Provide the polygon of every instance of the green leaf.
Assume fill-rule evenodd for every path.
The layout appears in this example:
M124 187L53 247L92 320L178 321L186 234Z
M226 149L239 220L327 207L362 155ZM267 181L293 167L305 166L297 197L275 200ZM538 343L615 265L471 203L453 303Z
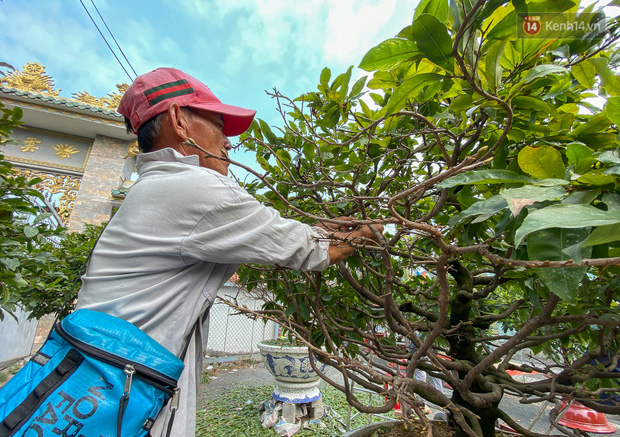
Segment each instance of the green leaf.
M581 175L589 172L597 165L598 161L596 158L592 157L588 158L586 158L581 160L578 164L574 166L574 173L577 174Z
M446 26L433 16L428 14L422 14L413 22L412 29L412 33L418 48L424 55L428 59L437 65L446 69L452 73L454 70L454 59L452 56L452 39L448 33Z
M450 110L458 114L467 109L471 108L473 99L471 94L464 93L460 95L453 99L449 106Z
M376 71L373 76L371 80L367 83L368 88L373 89L379 89L390 90L397 87L400 83L396 79L391 73L383 71ZM383 102L383 96L379 96L378 94L372 93L370 95L376 103L383 105L379 102Z
M484 9L480 12L476 14L475 19L479 22L483 21L495 14L497 10L503 7L503 5L508 4L510 0L487 0L484 5Z
M508 170L498 169L496 170L481 170L468 172L451 177L439 183L437 187L440 189L449 188L461 185L484 184L518 183L532 183L535 181L526 176Z
M567 72L566 68L558 65L552 64L544 64L540 65L537 65L528 71L520 83L526 84L531 82L536 79L543 77L547 77L553 74L564 74Z
M349 98L354 98L358 96L362 91L366 82L367 77L365 76L356 81L351 90L350 95L349 93Z
M579 177L577 180L579 183L592 185L599 186L611 185L615 184L616 178L599 170L588 172Z
M39 230L36 228L29 225L25 226L24 227L24 232L25 236L29 238L33 238L39 234Z
M596 82L595 78L596 70L592 64L587 62L581 62L571 67L571 73L583 88L589 89L593 87Z
M35 224L39 223L52 216L52 213L50 212L47 212L37 215L33 221L33 224Z
M620 166L615 166L604 170L604 172L603 173L607 175L613 175L620 176Z
M615 224L611 225L602 226L595 228L583 244L584 247L610 243L620 241L620 224Z
M270 144L274 145L278 145L280 143L278 139L273 133L271 129L267 123L261 119L258 119L259 123L262 133Z
M613 150L611 151L607 151L603 152L597 156L598 161L602 162L609 165L616 165L620 164L620 152L617 150Z
M484 201L479 201L473 204L468 208L460 213L450 218L449 225L453 226L459 222L473 216L480 216L489 217L504 209L508 206L506 200L500 196L496 195Z
M536 202L548 201L561 199L567 195L566 191L561 186L541 187L530 185L522 187L501 190L500 194L507 202L514 216L518 215L522 208L527 205L530 205Z
M14 106L12 112L13 116L13 120L16 121L21 120L23 116L23 109L19 106Z
M561 153L554 148L549 146L545 146L535 147L527 146L520 151L518 155L518 160L519 166L524 172L529 174L533 177L538 179L553 178L563 178L566 170L562 160Z
M394 67L404 61L411 59L420 53L415 43L407 39L393 38L382 42L368 51L363 57L359 67L367 71L380 70L387 70Z
M538 112L542 112L546 115L550 114L550 109L548 104L537 98L528 96L517 96L512 99L512 103L519 109L523 109L528 110L530 109Z
M310 310L304 301L300 301L298 305L299 305L300 314L302 318L306 322L310 320L311 313Z
M568 256L564 253L564 249L586 238L588 231L587 229L546 229L532 233L528 239L527 250L529 260L548 261L560 261L567 260ZM575 301L580 283L588 267L572 267L570 268L539 268L535 269L536 273L550 290L564 300L571 302ZM585 250L582 256L587 256L592 251Z
M325 67L322 71L320 75L320 83L323 85L327 86L331 77L331 71L329 68Z
M600 190L594 189L590 189L582 191L575 191L571 193L563 200L562 204L583 204L587 205L594 201L598 196L600 194Z
M620 126L620 97L609 97L606 104L605 109L607 116L616 126Z
M578 126L573 130L572 135L576 137L582 137L588 138L591 134L598 133L602 132L610 126L611 122L607 115L603 112L592 117L587 121Z
M386 115L396 112L404 107L407 103L409 99L415 99L422 89L435 81L439 80L444 77L435 73L422 73L414 76L406 80L396 89L385 107Z
M485 60L485 75L488 85L488 89L494 94L500 86L503 72L500 62L506 46L506 41L499 40L489 46Z
M487 38L490 40L507 40L516 38L517 31L516 24L517 20L517 16L515 10L509 12L495 24L489 32ZM502 14L506 12L506 8L502 8L497 10L493 15L498 14L496 13Z
M341 74L335 78L330 89L335 90L339 90L343 91L342 94L338 100L338 103L341 103L343 98L347 95L348 91L349 82L352 74L352 70L353 66L350 66L346 72Z
M524 237L536 231L552 228L581 228L607 225L620 223L620 214L616 211L603 211L589 205L559 204L530 212L524 220L520 228L516 231L515 238L515 246L519 245Z
M571 182L564 179L552 178L548 178L541 180L533 182L535 186L542 187L553 187L569 185L570 183Z
M0 258L0 263L4 264L8 270L14 271L20 266L20 262L19 259L9 258Z
M415 10L414 15L414 20L418 19L422 14L429 14L437 18L441 23L447 24L449 16L449 7L448 2L444 1L430 0L421 0Z
M578 137L578 140L583 142L589 147L594 150L599 150L612 147L617 147L617 134L609 132L611 133L597 133L585 135Z
M276 155L277 155L280 161L280 166L286 167L290 164L291 160L291 156L287 150L284 149L280 149L276 151Z
M14 286L19 287L26 287L28 284L28 282L23 278L21 274L17 273L16 273L14 277L12 282Z
M570 164L575 165L585 159L590 158L594 155L588 147L581 143L577 142L572 142L567 145L566 155Z
M611 96L620 96L620 82L614 73L614 72L609 66L609 60L604 58L600 57L598 58L592 58L587 60L586 62L590 62L595 68L601 80L603 86Z

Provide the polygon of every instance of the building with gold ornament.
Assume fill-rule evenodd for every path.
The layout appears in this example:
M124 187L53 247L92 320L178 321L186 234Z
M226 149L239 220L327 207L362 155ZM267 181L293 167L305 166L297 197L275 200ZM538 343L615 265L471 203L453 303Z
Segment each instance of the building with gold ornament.
M60 97L60 90L55 90L53 81L41 64L29 63L21 69L13 69L0 75L0 101L8 109L18 106L23 110L23 125L13 131L12 137L15 141L0 148L0 154L15 165L17 170L28 177L39 177L43 181L36 186L44 195L45 210L52 212L55 224L66 227L71 231L84 229L84 223L99 224L109 220L131 182L137 151L135 136L127 133L122 116L115 110L127 85L117 85L118 91L103 97L95 97L84 91L72 94L72 98ZM0 362L27 355L43 341L49 328L45 322L28 321L25 314L20 314L17 323L8 317L0 326L0 336L3 346L0 350Z
M56 222L72 230L81 230L85 223L98 224L108 220L131 184L137 152L135 137L126 133L123 117L115 110L127 85L118 85L118 90L105 97L95 97L85 92L74 93L71 98L62 97L42 65L32 63L0 75L0 102L8 108L22 107L24 125L13 132L12 137L18 141L0 148L0 153L26 175L40 177L43 181L38 187L44 195L47 209L53 212ZM242 357L256 357L254 347L259 341L276 337L278 330L274 323L251 319L239 314L223 303L215 303L210 312L211 327L207 348L213 360L229 361L231 356ZM54 318L49 315L40 320L27 320L27 314L19 313L17 321L8 316L0 324L0 373L14 361L28 356L44 342ZM237 295L244 306L257 309L263 303L246 295ZM222 294L236 294L240 291L232 282L223 286Z
M136 137L126 132L123 117L115 110L127 85L117 85L118 91L103 97L94 97L85 91L72 94L72 98L58 96L61 90L55 90L53 80L39 63L28 63L22 70L16 69L4 73L0 78L0 100L8 109L18 106L22 108L24 125L14 131L12 137L16 142L4 146L0 152L24 174L30 177L39 177L44 181L37 186L43 194L56 222L72 231L83 229L85 223L98 224L108 220L131 179L137 150Z

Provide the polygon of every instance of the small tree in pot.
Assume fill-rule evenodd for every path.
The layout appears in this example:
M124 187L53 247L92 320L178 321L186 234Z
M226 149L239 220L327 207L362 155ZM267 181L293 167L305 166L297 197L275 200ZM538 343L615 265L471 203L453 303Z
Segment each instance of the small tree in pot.
M347 261L318 274L247 265L240 272L241 281L249 290L270 290L260 316L274 320L298 335L318 360L339 370L343 384L322 374L322 378L345 393L350 404L364 413L383 413L400 401L405 418L422 415L420 397L448 410L457 435L492 436L498 418L526 436L535 436L498 407L505 393L516 395L526 404L574 399L605 414L620 414L620 405L598 402L599 396L617 393L619 329L618 302L620 294L620 158L617 139L620 120L620 81L616 78L618 18L606 19L591 6L582 10L573 2L423 0L417 7L412 24L368 52L359 67L374 73L351 84L352 68L332 80L330 70L323 70L317 90L292 99L273 91L285 123L276 131L259 119L242 141L266 172L246 187L285 215L309 222L337 223L332 217L351 216L350 225L380 223L387 229L380 243L357 243L360 250ZM388 398L384 406L368 406L352 388L354 383ZM414 377L418 368L452 386L451 396ZM510 369L554 376L528 384L511 376ZM522 351L544 354L519 365L513 358ZM545 18L559 24L534 32ZM375 335L377 325L386 328L387 336ZM584 24L570 29L561 20Z

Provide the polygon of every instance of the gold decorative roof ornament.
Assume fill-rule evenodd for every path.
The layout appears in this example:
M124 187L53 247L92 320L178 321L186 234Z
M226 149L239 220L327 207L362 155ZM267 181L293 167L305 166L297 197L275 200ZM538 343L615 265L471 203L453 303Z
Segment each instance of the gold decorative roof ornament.
M137 156L140 153L138 144L137 140L134 140L129 143L129 146L126 155L124 159L128 159L128 158Z
M61 90L54 90L54 83L51 77L46 74L45 67L38 63L28 63L23 67L23 71L10 67L14 71L12 71L0 78L0 83L3 83L10 87L33 92L48 94L52 96L58 96Z
M116 86L119 92L115 93L108 94L108 97L96 97L89 94L88 92L84 91L77 93L73 93L72 95L74 99L89 105L105 108L111 109L115 109L117 108L124 93L127 89L129 85L127 84L117 84Z
M56 97L58 97L61 90L54 90L54 81L46 72L45 67L38 63L27 63L21 71L6 63L0 61L0 66L7 67L11 70L8 73L0 72L0 84L5 84L10 87L22 90L45 94ZM107 97L96 97L85 91L72 94L73 99L91 106L113 110L117 109L123 95L130 85L127 84L116 84L118 92L107 94Z

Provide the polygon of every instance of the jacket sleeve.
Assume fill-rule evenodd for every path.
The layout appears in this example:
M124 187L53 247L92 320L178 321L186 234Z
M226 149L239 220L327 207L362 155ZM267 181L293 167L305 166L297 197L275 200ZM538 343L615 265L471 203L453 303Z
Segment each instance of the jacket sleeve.
M187 264L195 260L199 260L230 264L253 263L268 265L277 264L284 267L306 270L324 270L329 264L329 242L322 230L291 219L282 218L276 210L264 206L241 188L235 194L207 212L181 244L181 255Z

